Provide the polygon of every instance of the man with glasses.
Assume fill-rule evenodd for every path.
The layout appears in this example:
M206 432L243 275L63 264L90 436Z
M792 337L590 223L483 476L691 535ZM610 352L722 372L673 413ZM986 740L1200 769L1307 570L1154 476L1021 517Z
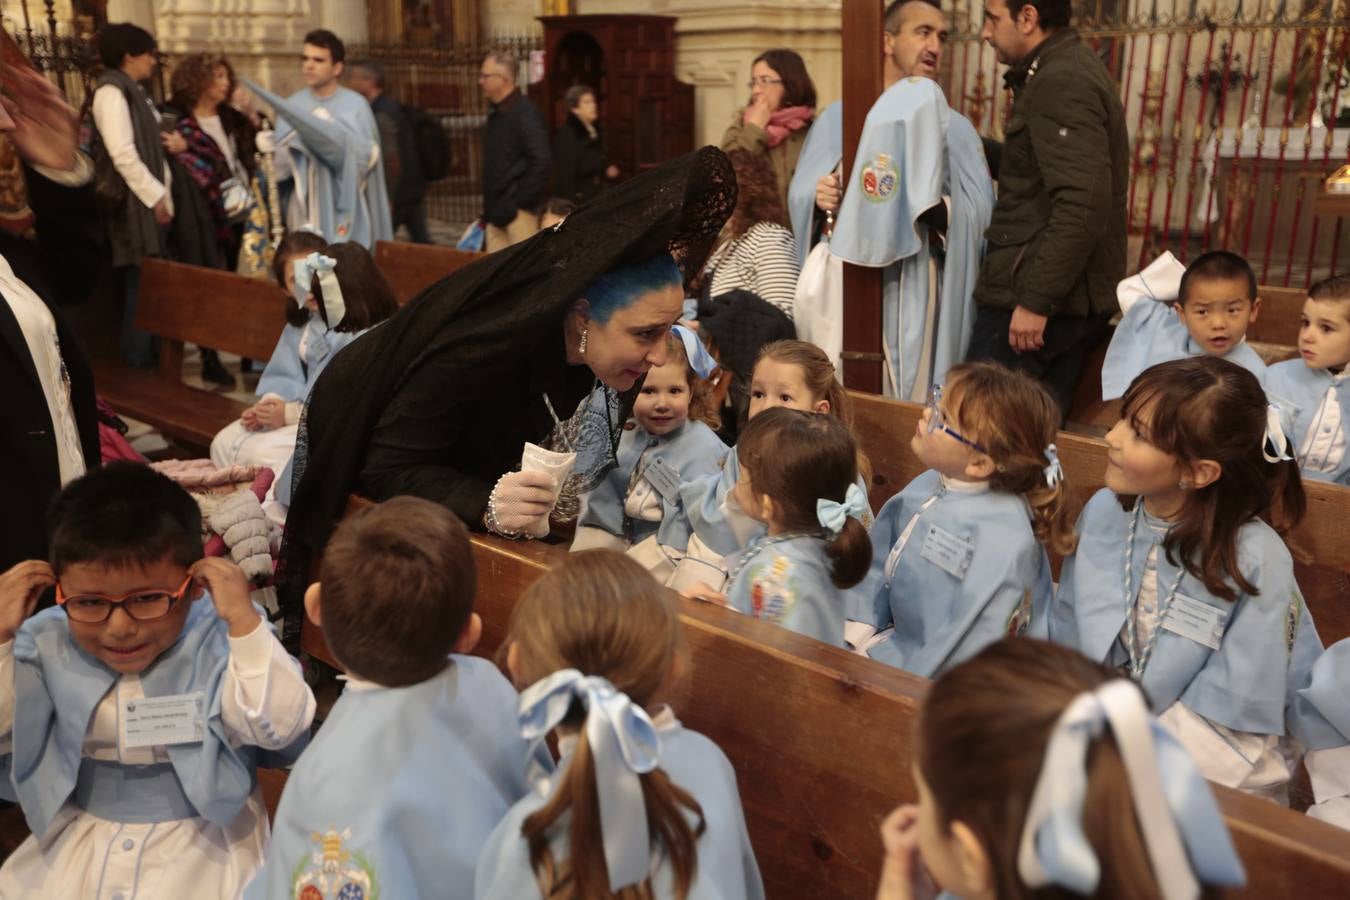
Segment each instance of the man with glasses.
M531 102L521 94L516 85L517 60L509 51L496 50L486 56L481 65L478 80L482 94L490 107L482 135L483 157L483 218L486 224L485 249L490 252L515 244L533 235L539 229L539 208L545 199L551 160L548 137L539 113Z
M345 67L345 46L331 31L319 29L305 35L301 62L306 88L284 99L246 80L248 87L275 109L279 122L275 133L261 132L256 141L261 152L276 150L276 178L283 186L290 185L285 217L288 230L316 230L331 242L355 241L373 251L376 241L393 239L391 210L381 158L382 152L378 128L370 106L363 96L338 84Z

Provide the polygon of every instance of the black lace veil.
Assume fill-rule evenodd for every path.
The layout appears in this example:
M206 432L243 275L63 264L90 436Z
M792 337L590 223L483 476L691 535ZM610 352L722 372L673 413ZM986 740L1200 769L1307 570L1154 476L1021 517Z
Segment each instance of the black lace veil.
M321 551L356 485L366 447L382 412L408 380L424 366L433 366L439 389L449 396L484 390L551 332L561 332L564 314L586 285L603 273L669 251L681 267L686 283L696 276L736 202L734 171L721 150L709 146L636 176L576 210L560 226L544 230L527 241L492 254L428 287L387 321L339 352L316 383L301 419L293 469L293 489L283 553L284 578L305 580L311 559ZM614 422L621 428L629 400L608 389L594 394L576 410L557 410L564 422L549 444L570 431L567 439L588 446L615 439ZM586 462L570 488L584 487L602 475L603 463Z

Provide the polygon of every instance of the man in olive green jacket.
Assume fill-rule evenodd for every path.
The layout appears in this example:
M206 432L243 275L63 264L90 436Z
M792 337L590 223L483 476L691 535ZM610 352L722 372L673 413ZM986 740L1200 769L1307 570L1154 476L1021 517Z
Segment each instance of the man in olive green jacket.
M1117 86L1099 59L1070 26L1071 0L987 0L982 35L1008 69L1004 80L1014 95L1000 165L997 202L986 235L988 246L974 295L978 310L967 359L992 359L1027 372L1047 383L1067 414L1085 353L1101 338L1116 307L1115 287L1125 274L1129 138Z

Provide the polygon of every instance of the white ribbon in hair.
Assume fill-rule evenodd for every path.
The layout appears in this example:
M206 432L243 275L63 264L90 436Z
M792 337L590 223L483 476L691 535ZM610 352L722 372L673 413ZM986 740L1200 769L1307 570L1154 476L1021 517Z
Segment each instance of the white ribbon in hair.
M1044 449L1044 455L1049 464L1043 468L1044 479L1048 487L1054 489L1064 477L1063 470L1057 452L1056 444L1051 443Z
M335 271L337 261L316 251L292 261L295 276L294 287L294 298L299 306L303 308L306 300L310 293L313 278L317 275L322 292L322 302L329 329L336 329L345 316L346 311L344 298Z
M1296 413L1288 404L1277 400L1269 403L1267 407L1267 422L1262 441L1262 451L1264 459L1270 464L1293 460L1288 433L1293 430L1293 424Z
M1089 748L1110 727L1121 756L1139 824L1163 900L1193 900L1200 895L1200 882L1213 885L1241 885L1246 878L1212 794L1183 748L1151 717L1137 684L1120 678L1075 698L1060 716L1049 738L1024 825L1018 855L1018 871L1025 885L1035 889L1053 884L1084 895L1094 894L1100 879L1100 864L1082 828L1083 808L1087 791L1087 760Z

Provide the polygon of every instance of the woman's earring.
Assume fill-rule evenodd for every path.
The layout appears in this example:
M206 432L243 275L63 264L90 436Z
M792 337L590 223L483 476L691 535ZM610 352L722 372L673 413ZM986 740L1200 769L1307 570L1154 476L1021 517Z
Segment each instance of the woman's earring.
M588 344L588 328L583 327L579 342L578 349L579 354L584 356L586 352Z
M1187 490L1191 489L1191 484L1187 480L1183 479L1178 482L1178 488L1182 490Z

